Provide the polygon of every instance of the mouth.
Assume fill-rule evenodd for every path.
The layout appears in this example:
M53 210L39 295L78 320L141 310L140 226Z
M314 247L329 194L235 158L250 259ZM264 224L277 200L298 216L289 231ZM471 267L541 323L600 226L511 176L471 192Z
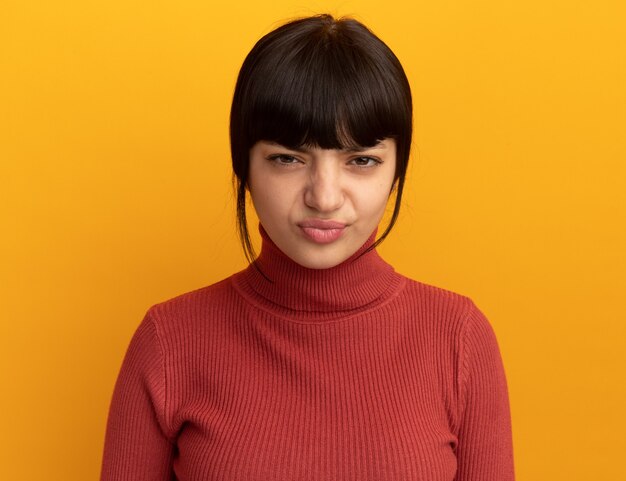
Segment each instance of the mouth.
M341 222L319 219L309 219L300 223L299 226L306 238L318 244L327 244L335 241L341 237L347 225Z

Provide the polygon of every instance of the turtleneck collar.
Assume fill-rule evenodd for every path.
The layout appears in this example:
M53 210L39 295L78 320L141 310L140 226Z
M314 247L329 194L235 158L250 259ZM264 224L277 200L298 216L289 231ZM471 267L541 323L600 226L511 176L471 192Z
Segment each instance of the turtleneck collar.
M336 266L325 269L314 269L303 267L284 254L269 237L263 228L259 226L262 239L262 250L256 262L259 269L252 265L234 276L234 282L243 294L266 309L299 321L331 319L351 315L370 308L384 301L399 288L403 278L395 273L394 269L379 256L375 249L361 255L375 241L376 229L365 243L348 259Z

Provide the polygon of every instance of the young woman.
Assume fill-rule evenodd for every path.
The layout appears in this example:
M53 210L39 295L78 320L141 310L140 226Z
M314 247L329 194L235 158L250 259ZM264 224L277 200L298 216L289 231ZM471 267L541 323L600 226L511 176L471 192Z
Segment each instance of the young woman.
M109 414L101 481L219 480L224 481L505 481L514 479L510 415L505 375L495 335L487 319L468 297L398 275L378 254L374 247L390 232L399 212L411 141L412 113L410 88L401 65L390 49L360 22L322 15L292 21L261 38L244 61L236 86L231 113L231 150L238 197L238 227L251 266L220 282L151 306L133 337L116 384ZM257 258L250 242L246 214L246 196L249 192L260 221L262 248ZM395 203L390 223L377 239L378 227L390 197Z

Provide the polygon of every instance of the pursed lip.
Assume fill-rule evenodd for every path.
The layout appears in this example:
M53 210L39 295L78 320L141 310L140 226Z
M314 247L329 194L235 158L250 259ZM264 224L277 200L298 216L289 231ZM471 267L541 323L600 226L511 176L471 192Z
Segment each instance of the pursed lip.
M308 219L303 221L298 224L301 227L306 227L325 230L328 229L342 229L346 227L346 224L338 221L329 220L321 219Z
M336 241L342 237L346 227L345 223L338 221L313 218L305 220L298 224L303 234L308 240L318 244L329 244Z

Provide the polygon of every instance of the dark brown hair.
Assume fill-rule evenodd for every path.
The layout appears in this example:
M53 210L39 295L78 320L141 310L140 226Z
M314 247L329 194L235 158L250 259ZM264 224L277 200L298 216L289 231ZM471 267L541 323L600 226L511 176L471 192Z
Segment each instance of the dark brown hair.
M396 200L391 219L383 233L368 250L375 248L390 232L398 217L410 151L412 132L412 101L409 83L400 62L390 48L361 23L351 18L334 19L331 15L324 14L294 20L279 27L262 37L245 58L237 80L230 114L230 140L234 182L237 194L237 211L238 231L248 262L254 262L255 253L250 240L246 216L246 195L249 171L249 151L260 140L273 141L290 148L313 146L328 149L341 149L351 147L369 147L386 138L395 138L397 150L395 180Z

